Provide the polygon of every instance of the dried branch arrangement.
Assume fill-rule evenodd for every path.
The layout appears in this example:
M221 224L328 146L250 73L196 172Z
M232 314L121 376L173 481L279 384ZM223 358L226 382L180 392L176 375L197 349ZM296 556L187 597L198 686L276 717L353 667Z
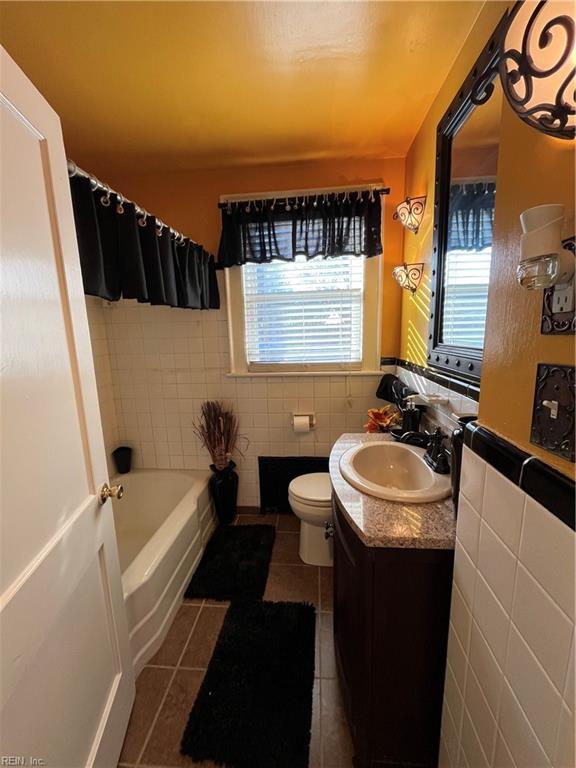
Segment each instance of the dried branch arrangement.
M238 428L238 418L231 408L220 401L204 401L201 407L201 414L198 420L193 423L193 430L210 454L215 470L221 470L226 468L231 460L232 454L237 447L239 437Z

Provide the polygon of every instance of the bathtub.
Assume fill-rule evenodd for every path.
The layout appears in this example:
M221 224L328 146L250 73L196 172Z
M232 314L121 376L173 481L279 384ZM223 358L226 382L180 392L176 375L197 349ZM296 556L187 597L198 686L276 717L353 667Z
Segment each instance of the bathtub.
M215 518L208 488L209 471L176 470L134 470L127 474L115 477L113 482L123 484L124 496L121 501L114 502L114 517L122 578L123 591L128 621L135 673L137 674L158 649L163 641L177 611L186 588L215 526Z

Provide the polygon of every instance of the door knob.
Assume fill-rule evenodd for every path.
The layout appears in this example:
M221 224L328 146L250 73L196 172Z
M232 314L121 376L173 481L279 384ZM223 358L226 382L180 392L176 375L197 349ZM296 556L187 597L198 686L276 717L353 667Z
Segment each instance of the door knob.
M115 485L110 487L106 482L100 487L99 495L100 503L104 504L110 496L119 500L123 497L124 493L123 485Z

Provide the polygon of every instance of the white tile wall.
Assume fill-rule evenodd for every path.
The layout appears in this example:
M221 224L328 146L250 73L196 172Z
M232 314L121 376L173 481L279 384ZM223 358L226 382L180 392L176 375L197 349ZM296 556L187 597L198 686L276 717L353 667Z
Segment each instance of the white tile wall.
M110 452L118 445L118 421L115 404L110 351L108 341L106 325L106 317L103 302L98 298L86 296L86 303L95 370L102 421L103 434L109 473L114 473Z
M427 428L441 426L448 435L458 426L457 418L462 415L478 415L478 403L474 400L451 391L445 387L429 380L425 377L402 368L397 367L397 376L409 387L420 394L433 394L448 399L448 404L427 407L426 416L422 424Z
M345 431L362 431L368 408L384 405L374 396L381 374L367 376L232 378L227 376L229 369L227 322L225 310L204 312L152 306L125 300L111 304L89 298L89 318L97 360L98 380L108 453L116 444L127 444L134 448L134 466L166 468L207 468L209 457L193 433L192 424L204 399L223 399L231 403L239 416L241 433L250 440L244 456L237 456L240 478L239 505L259 504L257 461L259 455L299 455L328 456L333 442ZM295 434L290 426L293 411L316 412L317 428L307 434Z
M450 623L440 756L440 768L570 768L576 765L574 745L574 622L575 534L569 528L466 448L463 457L463 472L458 516L453 593Z

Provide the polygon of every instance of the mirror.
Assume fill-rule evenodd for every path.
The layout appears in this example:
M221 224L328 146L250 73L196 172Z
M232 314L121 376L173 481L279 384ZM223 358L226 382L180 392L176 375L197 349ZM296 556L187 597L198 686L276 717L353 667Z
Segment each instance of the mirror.
M481 374L492 246L500 124L503 94L498 76L499 41L506 18L504 17L440 122L437 133L434 232L428 360L430 366L477 384Z
M476 106L453 136L451 146L450 181L446 246L444 261L440 339L443 344L478 349L483 349L492 245L492 235L494 215L502 90L498 79L493 93L486 105Z

